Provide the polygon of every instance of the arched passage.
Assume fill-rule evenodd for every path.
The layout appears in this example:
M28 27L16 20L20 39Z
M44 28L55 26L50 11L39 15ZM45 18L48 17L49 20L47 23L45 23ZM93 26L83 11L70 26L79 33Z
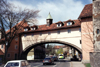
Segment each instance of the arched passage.
M28 47L25 48L21 54L20 58L23 59L27 59L27 55L30 50L35 47L42 44L51 43L57 43L70 46L71 47L78 51L80 53L82 53L82 49L73 44L66 42L54 40L52 41L53 40L49 41L44 41L38 42L28 46Z

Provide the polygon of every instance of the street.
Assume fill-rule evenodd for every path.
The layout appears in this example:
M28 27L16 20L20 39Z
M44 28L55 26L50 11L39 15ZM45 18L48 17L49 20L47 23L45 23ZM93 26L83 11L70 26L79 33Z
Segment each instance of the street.
M66 60L58 60L60 61L56 61L52 64L43 65L43 63L41 62L34 62L30 63L31 65L31 67L70 67L70 62L69 62Z
M70 62L67 60L63 59L59 59L59 60L54 62L53 64L49 64L43 65L43 64L42 60L41 62L30 62L31 67L70 67ZM4 64L0 66L0 67L4 67Z

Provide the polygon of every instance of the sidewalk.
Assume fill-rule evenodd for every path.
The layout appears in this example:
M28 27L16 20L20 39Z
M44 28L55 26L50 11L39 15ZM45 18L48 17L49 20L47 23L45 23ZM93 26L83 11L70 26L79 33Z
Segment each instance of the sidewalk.
M69 63L71 63L71 66L69 67L85 67L84 63L83 65L82 62L77 62L73 61Z

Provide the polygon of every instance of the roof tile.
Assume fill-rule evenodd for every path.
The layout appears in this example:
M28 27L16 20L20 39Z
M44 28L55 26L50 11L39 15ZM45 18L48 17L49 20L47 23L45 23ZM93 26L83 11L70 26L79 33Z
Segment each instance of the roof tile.
M77 18L81 18L92 17L92 4L89 4L85 5L85 6L82 11L79 17Z

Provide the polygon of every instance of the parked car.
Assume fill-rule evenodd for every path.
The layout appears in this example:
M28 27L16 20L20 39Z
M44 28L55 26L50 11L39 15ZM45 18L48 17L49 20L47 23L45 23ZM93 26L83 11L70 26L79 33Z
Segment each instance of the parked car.
M64 59L65 58L63 54L59 54L58 58L60 59Z
M3 66L6 67L31 67L31 66L28 62L27 60L11 60L13 61L9 61Z
M52 56L53 60L56 61L58 60L58 57L56 56Z
M51 57L48 57L43 60L43 65L47 64L51 64L55 62L54 61Z

